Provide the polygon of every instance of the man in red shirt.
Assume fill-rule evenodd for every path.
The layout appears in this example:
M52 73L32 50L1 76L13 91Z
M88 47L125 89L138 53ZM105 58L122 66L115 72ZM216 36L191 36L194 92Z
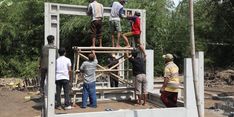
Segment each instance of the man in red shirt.
M125 41L126 47L131 47L128 41L128 37L134 37L134 40L137 45L138 48L139 46L139 48L143 53L146 58L146 54L143 46L141 42L140 41L140 36L141 32L140 25L140 20L139 16L140 18L140 13L139 11L135 11L134 16L129 16L129 15L128 13L127 19L133 22L132 25L132 31L130 32L125 33L124 32L123 37Z

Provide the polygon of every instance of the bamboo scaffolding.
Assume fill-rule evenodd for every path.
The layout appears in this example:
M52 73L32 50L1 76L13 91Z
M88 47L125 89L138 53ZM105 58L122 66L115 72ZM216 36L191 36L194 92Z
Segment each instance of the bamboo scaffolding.
M74 70L75 76L75 81L73 85L73 86L77 87L79 77L78 74L80 72L79 67L80 57L84 58L84 59L88 60L88 57L83 54L86 53L91 53L91 50L95 50L95 53L130 53L131 50L133 50L133 48L114 47L73 47L75 53L74 58L74 59L78 59L73 61L76 62L76 67L72 67L77 69ZM102 68L95 71L100 73L96 75L96 79L104 74L108 74L114 77L111 77L125 84L127 85L125 86L133 86L132 82L129 81L124 79L124 78L116 74L115 74L111 72L118 71L132 71L132 69L129 69L129 65L126 70L125 68L122 69L113 69L120 65L124 63L128 58L125 59L124 56L122 56L117 59L118 61L120 60L122 60L110 68L102 66L103 65L97 64L97 67ZM76 101L76 93L73 98L73 105L75 105ZM122 59L123 57L124 59Z
M128 81L123 79L119 76L113 73L109 73L112 75L118 78L120 82L121 80L122 83L126 83L132 85L132 84L128 82ZM104 70L108 70L108 69L98 64L97 66ZM89 58L84 55L80 53L79 55L87 60L89 60L87 59ZM101 76L101 75L102 73L96 76L97 77ZM123 61L124 62L126 59ZM111 70L110 68L109 70ZM112 69L113 69L113 68L112 67Z

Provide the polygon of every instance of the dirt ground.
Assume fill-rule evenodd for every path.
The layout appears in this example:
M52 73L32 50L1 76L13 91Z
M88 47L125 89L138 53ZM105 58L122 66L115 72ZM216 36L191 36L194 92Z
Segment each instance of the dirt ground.
M13 91L8 89L0 88L0 106L1 104L0 108L0 117L40 117L41 111L41 100L34 94L30 92L13 90ZM157 108L156 106L148 103L147 106L142 106L136 105L135 106L133 102L127 102L129 103L123 102L104 102L100 103L99 101L98 105L98 109L89 108L85 109L82 109L78 106L68 111L60 110L56 110L56 113L78 112L101 111L104 111L109 108L113 110L123 109L127 109L132 108L130 109L150 108ZM224 112L210 109L208 109L214 106L214 103L218 102L222 102L223 101L215 100L209 98L209 95L206 95L205 103L205 117L228 117L222 114ZM206 91L209 91L216 94L228 92L234 92L234 86L230 87L225 87L219 88L221 87L206 88ZM35 97L33 99L31 98L32 99L27 98L31 95L31 97Z
M26 101L25 96L28 96L28 94L27 92L17 91L11 91L8 89L1 88L0 91L0 117L39 117L41 110L40 106L37 106L37 103L35 101L31 100L27 100Z

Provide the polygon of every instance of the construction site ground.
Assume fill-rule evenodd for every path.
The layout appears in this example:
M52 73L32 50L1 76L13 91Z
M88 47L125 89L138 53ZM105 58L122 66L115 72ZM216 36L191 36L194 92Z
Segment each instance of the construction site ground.
M11 90L7 88L2 87L1 89L0 87L0 117L40 117L41 111L41 101L35 93L26 91ZM78 106L69 111L61 110L56 110L56 113L69 113L78 112L76 113L84 112L105 111L109 110L107 109L112 109L112 111L115 111L121 109L136 109L153 108L157 108L156 106L149 103L148 102L146 106L142 106L136 105L131 101L120 102L116 101L112 101L110 102L106 101L104 102L98 102L98 108L90 108L82 109ZM221 102L223 101L215 100L211 99L213 98L209 98L211 94L211 93L216 94L218 94L222 92L234 92L234 87L232 86L222 86L218 87L206 88L206 91L212 92L207 95L204 96L206 96L205 103L205 117L223 117L227 116L222 114L224 113L220 110L209 109L214 106L214 103ZM31 98L28 97L31 96Z

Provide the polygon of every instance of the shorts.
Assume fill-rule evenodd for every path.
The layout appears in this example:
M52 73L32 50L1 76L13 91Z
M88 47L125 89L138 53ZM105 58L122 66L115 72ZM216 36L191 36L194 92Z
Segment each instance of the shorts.
M113 20L109 22L110 32L113 33L116 31L118 32L122 32L121 24L120 21Z
M138 74L135 79L135 84L136 94L138 95L143 94L147 94L147 84L146 75L144 74Z
M91 29L90 27L91 31L91 36L92 38L96 38L100 39L102 35L102 20L95 20L91 22Z
M134 37L135 40L140 39L140 34L133 34L133 32L129 32L122 34L127 37Z

